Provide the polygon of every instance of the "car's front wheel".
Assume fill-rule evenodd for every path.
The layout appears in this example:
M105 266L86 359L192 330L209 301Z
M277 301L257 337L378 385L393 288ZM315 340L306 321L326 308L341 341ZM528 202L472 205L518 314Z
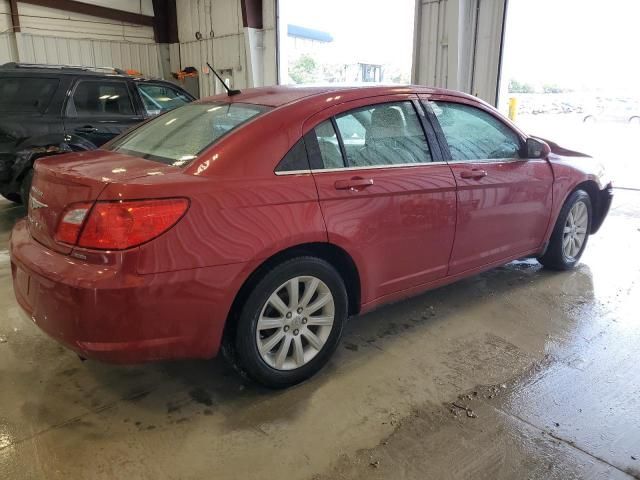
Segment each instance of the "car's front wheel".
M324 260L313 257L299 257L284 262L267 272L254 286L241 310L236 330L235 351L239 366L255 381L272 388L281 388L293 385L310 377L324 366L337 347L348 312L347 292L342 278L333 266Z
M576 190L569 197L561 209L546 252L538 259L545 267L558 270L567 270L573 268L579 261L585 249L589 235L592 219L592 207L589 195L583 190Z

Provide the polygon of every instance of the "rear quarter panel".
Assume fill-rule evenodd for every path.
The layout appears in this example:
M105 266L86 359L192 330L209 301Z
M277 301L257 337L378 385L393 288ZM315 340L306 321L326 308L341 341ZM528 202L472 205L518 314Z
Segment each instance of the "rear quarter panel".
M144 274L237 263L255 264L286 248L303 243L327 241L325 226L318 202L314 180L310 174L276 176L274 172L276 166L301 135L301 123L274 111L230 134L203 153L197 162L178 172L159 175L147 175L127 183L112 183L102 193L100 199L178 197L189 197L190 206L185 216L171 229L160 237L139 247L138 273Z

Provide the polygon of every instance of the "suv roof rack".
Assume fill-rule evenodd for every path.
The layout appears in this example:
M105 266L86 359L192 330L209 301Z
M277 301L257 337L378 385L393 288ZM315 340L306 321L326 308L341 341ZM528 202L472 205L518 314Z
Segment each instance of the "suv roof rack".
M128 74L123 70L115 67L103 66L70 65L58 64L44 64L26 63L9 62L1 66L4 68L22 68L45 69L70 70L93 71L111 71L117 74L126 75Z

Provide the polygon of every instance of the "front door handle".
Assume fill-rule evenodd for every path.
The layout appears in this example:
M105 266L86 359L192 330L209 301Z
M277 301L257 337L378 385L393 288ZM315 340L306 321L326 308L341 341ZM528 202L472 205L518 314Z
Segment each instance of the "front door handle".
M487 176L488 175L486 171L487 170L477 169L473 169L471 170L462 170L460 173L460 177L464 179L480 179Z
M336 190L344 190L359 191L363 189L373 185L374 183L373 179L367 179L360 177L352 177L351 179L345 180L335 180L334 186Z
M98 131L98 129L97 128L90 125L84 125L86 126L75 128L74 132L75 131L77 133L94 133Z

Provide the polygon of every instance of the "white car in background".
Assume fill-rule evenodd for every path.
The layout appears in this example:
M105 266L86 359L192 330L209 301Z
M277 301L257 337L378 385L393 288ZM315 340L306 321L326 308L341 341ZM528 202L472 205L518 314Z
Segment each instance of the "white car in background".
M607 122L628 123L640 126L640 101L636 101L626 98L598 98L596 106L585 109L585 113L583 119L584 123Z

